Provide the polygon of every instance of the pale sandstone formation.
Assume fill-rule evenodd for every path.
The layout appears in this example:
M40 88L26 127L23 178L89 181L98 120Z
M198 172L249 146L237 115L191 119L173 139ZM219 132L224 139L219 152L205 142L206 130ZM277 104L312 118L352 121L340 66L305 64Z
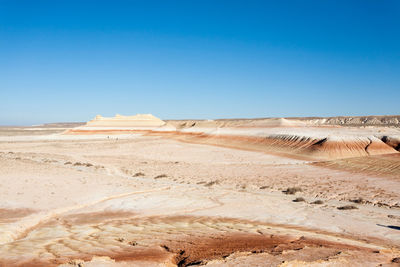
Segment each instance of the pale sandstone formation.
M151 114L139 114L132 116L125 116L117 114L116 113L115 117L102 117L101 115L97 115L94 119L86 123L85 127L157 127L164 126L165 122L156 117Z

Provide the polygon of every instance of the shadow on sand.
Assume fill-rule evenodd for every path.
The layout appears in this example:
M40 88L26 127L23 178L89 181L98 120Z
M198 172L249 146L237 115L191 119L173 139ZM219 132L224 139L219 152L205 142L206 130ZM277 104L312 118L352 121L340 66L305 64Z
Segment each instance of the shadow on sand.
M400 226L386 225L377 224L377 226L385 227L396 230L400 230Z

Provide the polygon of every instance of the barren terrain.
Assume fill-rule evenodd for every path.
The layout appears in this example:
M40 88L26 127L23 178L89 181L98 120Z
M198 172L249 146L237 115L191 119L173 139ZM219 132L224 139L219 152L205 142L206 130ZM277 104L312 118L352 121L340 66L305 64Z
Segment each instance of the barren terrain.
M398 116L373 118L344 120L344 125L320 118L304 119L225 120L215 121L167 121L166 125L152 129L77 127L62 125L58 127L0 127L0 266L179 266L198 265L221 266L399 266L400 259L400 165Z

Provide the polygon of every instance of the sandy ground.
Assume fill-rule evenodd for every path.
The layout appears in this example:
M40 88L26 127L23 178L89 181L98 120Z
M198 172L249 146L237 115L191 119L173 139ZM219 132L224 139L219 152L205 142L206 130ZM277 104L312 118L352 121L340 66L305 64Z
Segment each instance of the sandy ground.
M0 136L0 266L185 266L190 265L237 266L398 266L400 262L400 193L399 156L395 153L318 160L298 154L272 153L271 148L242 147L237 143L223 142L191 136L156 133L127 133L120 135L63 135L50 129L31 135L20 129L10 135L11 130L2 128L8 133Z

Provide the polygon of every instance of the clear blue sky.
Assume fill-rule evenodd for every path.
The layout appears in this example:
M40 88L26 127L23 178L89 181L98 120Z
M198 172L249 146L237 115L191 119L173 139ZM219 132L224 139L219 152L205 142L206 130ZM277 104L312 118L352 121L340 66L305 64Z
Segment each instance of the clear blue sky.
M337 0L261 1L110 1L59 0L39 1L0 0L0 124L30 124L65 121L85 121L99 114L110 116L116 113L124 114L151 113L164 119L299 116L311 116L400 114L400 1Z

